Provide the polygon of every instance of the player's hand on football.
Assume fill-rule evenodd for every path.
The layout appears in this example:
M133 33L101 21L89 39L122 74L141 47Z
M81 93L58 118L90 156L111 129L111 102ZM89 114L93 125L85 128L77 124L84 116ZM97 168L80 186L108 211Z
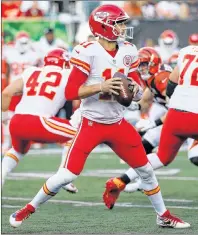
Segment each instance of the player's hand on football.
M128 87L130 91L134 93L134 96L138 93L139 89L139 85L131 80L132 79L126 79L131 82L130 83Z
M143 94L143 90L134 80L133 82L130 78L126 79L131 82L130 83L128 87L129 89L133 94L133 101L137 101L136 102L140 100Z
M101 92L112 94L117 95L119 95L119 91L121 90L121 84L122 86L121 78L113 78L109 79L101 83Z

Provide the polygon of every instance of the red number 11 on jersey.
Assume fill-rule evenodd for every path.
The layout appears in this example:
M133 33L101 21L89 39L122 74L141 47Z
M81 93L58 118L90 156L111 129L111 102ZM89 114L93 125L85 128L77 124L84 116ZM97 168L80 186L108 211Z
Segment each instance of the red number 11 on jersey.
M102 78L103 76L104 80L108 80L108 79L112 78L113 74L112 76L112 69L110 68L106 69L105 69L102 74ZM113 96L106 93L107 94L100 94L99 96L99 100L105 100L107 101L114 100L114 97ZM124 69L122 68L117 70L119 71L118 72L124 73Z

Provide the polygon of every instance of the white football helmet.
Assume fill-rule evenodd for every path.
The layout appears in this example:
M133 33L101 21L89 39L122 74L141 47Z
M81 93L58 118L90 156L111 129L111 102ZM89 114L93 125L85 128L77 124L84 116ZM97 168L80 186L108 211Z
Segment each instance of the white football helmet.
M16 36L15 41L15 45L16 49L21 53L19 54L23 54L25 53L29 50L30 50L31 45L30 42L30 37L28 33L23 31L19 32Z
M160 47L163 47L169 49L174 49L178 47L179 41L177 34L174 31L170 30L164 30L166 31L162 32L158 40L158 43Z

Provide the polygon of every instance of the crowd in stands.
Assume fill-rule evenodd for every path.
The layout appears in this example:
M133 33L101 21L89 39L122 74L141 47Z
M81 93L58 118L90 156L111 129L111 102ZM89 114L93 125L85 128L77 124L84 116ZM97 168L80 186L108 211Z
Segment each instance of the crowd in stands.
M103 3L102 1L83 1L80 3L77 1L71 1L68 0L64 1L2 1L2 18L29 17L38 17L49 16L53 14L55 15L61 12L70 13L73 15L84 12L85 16L85 20L87 17L94 8ZM193 18L198 17L198 0L176 1L157 1L153 0L139 1L130 0L132 1L116 1L117 4L123 7L126 12L133 18L159 19L182 19ZM116 2L111 1L105 1L104 3L115 3ZM80 6L76 4L81 4L81 10L76 9Z
M18 17L40 17L49 16L50 12L54 11L54 6L55 6L57 14L59 11L58 4L56 4L56 1L51 1L53 2L47 1L3 1L2 4L2 17L5 18L12 19Z
M196 0L178 1L156 1L152 0L142 1L136 1L130 0L132 1L125 1L124 6L124 8L128 14L132 17L144 18L149 19L184 19L198 17L198 3Z

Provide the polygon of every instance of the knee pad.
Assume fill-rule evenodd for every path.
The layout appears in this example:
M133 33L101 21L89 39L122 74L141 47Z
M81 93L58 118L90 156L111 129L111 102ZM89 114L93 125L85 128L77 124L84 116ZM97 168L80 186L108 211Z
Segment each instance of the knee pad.
M198 166L198 156L194 157L193 157L189 159L191 162L193 164L197 166Z
M143 138L142 143L146 152L146 154L147 154L151 153L154 148L154 147L150 142Z

